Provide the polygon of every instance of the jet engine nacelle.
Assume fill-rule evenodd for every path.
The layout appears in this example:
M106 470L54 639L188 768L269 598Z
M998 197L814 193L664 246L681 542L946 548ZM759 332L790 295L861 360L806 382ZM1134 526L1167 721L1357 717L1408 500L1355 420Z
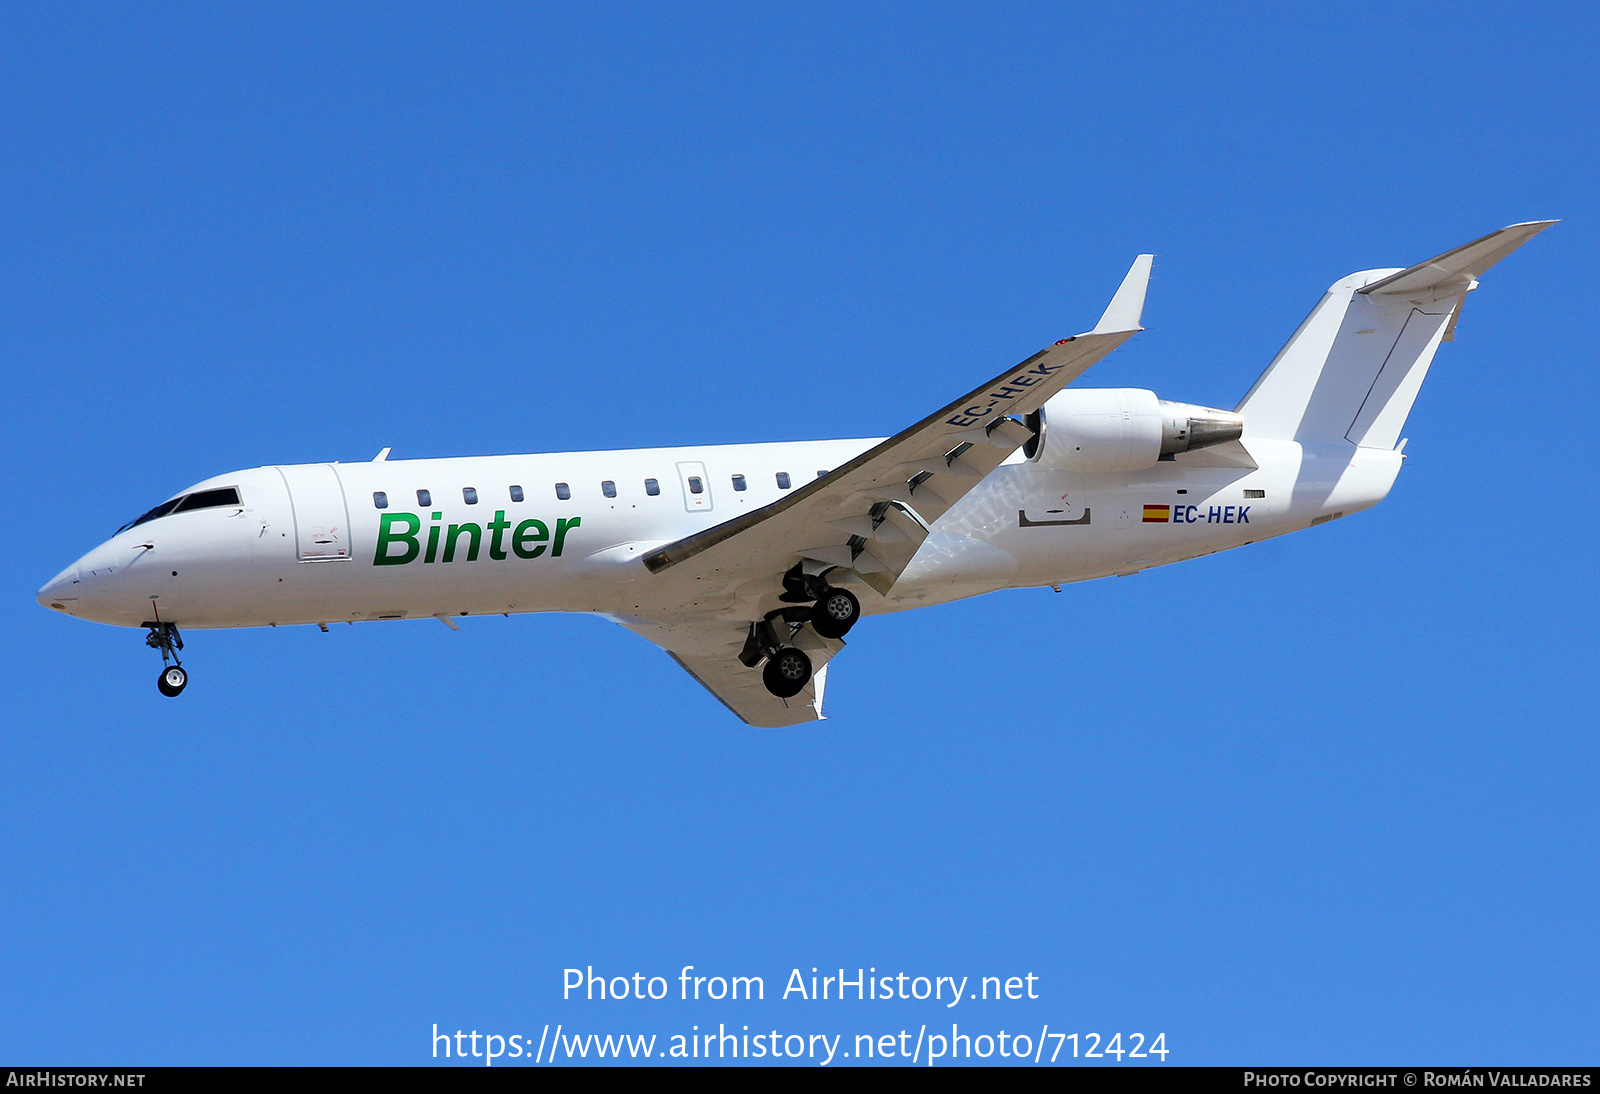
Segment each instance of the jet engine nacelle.
M1051 467L1085 472L1125 472L1150 467L1177 454L1239 439L1244 419L1233 413L1195 405L1161 400L1152 391L1141 389L1067 389L1050 398L1042 408L1024 420L1036 435L1023 448L1029 459Z

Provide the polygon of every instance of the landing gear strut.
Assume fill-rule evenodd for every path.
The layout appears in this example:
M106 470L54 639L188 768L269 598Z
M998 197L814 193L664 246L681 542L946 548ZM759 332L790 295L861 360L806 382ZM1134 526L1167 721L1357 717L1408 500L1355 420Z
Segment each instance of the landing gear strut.
M187 684L187 673L179 661L178 652L183 649L183 641L175 625L171 623L156 622L144 624L149 630L146 639L147 646L160 650L163 658L163 668L157 682L158 689L163 696L175 697L183 691Z

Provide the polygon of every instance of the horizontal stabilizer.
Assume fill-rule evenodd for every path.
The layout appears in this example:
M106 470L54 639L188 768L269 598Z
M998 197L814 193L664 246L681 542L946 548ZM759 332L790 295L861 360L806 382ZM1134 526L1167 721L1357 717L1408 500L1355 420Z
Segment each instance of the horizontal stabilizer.
M1487 235L1415 266L1383 278L1358 290L1362 294L1393 294L1425 291L1445 286L1466 286L1534 236L1558 222L1550 220L1516 224Z

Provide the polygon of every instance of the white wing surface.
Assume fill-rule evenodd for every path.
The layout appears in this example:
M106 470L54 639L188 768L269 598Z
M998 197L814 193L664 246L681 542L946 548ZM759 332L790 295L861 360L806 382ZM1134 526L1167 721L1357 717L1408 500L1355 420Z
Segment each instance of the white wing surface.
M1140 255L1094 329L1048 347L920 421L774 503L656 549L642 559L653 578L642 584L638 616L619 621L662 647L747 723L778 727L821 717L822 671L800 696L785 701L769 694L749 662L755 627L785 627L786 643L805 649L818 670L844 643L818 638L806 627L774 617L783 612L804 620L792 594L801 575L825 575L837 585L849 574L885 596L919 549L931 525L1034 434L1021 419L1041 408L1048 399L1138 331L1153 255Z

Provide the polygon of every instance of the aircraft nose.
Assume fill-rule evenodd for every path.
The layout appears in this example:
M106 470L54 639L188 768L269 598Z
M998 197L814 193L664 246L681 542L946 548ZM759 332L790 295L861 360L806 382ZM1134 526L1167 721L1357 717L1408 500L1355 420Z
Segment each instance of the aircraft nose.
M73 565L64 570L39 589L36 599L41 605L59 611L67 611L78 601L78 588L80 581L80 574L77 566Z
M128 582L126 575L132 564L143 552L113 538L84 555L39 590L36 599L45 607L75 618L116 625L136 626L149 611L148 590L141 584Z

